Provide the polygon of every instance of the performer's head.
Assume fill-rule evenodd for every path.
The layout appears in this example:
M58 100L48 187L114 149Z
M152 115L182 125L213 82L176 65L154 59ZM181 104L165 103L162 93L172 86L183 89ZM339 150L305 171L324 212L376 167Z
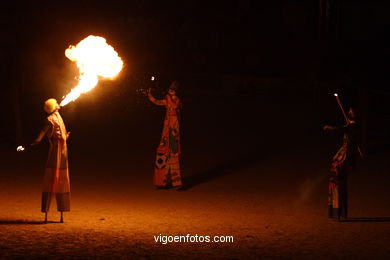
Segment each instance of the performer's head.
M177 81L173 81L168 89L168 94L172 96L173 95L175 95L177 90L178 90L179 86L179 82Z
M47 100L46 100L44 104L44 110L49 114L53 113L54 112L59 110L60 108L59 104L57 103L56 99L52 98Z
M351 107L350 106L348 113L348 117L351 119L355 119L356 117L356 115L354 109Z
M357 119L357 117L355 111L352 107L350 107L348 113L348 115L347 116L350 121L356 121Z

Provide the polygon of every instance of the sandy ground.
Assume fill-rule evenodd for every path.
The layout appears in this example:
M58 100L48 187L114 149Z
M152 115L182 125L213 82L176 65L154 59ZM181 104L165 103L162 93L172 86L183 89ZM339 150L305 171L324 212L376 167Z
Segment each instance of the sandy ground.
M183 170L187 187L183 190L156 190L151 183L155 148L161 132L163 110L147 105L119 105L116 99L111 106L93 99L88 102L83 100L63 111L63 116L72 135L69 141L71 188L71 212L65 214L65 223L58 223L59 215L53 203L49 217L50 223L42 225L43 215L40 211L41 184L47 150L47 143L18 154L10 149L1 149L0 182L0 258L105 259L299 259L382 259L390 257L390 205L389 186L390 182L388 152L369 155L350 178L350 221L341 223L327 219L327 180L329 160L336 150L340 136L320 136L320 124L314 125L316 117L307 107L315 107L307 97L298 102L285 95L267 103L267 98L261 96L249 98L184 98L185 103L182 122ZM156 243L153 236L165 235L234 236L233 243ZM35 133L40 124L27 108L24 132ZM29 120L35 123L28 129ZM108 108L117 110L106 112Z
M54 259L81 258L163 259L168 258L211 259L215 258L228 259L381 259L390 256L389 240L390 236L390 201L387 195L389 177L380 180L381 172L369 179L365 176L372 163L369 159L351 179L350 200L350 221L341 223L327 219L325 170L319 168L309 159L296 150L295 156L278 155L278 160L282 160L284 164L276 164L274 158L263 161L256 161L220 174L210 173L213 178L196 181L192 178L192 186L183 191L173 190L155 190L151 184L150 175L140 172L117 179L111 178L112 174L123 169L112 167L81 168L72 171L72 211L65 214L65 223L57 223L60 215L54 211L50 212L48 224L41 224L43 216L40 212L40 173L26 166L29 162L21 161L12 169L2 169L0 177L0 254L3 259L14 258L49 257ZM234 243L156 243L153 236L164 235L200 235L204 236L227 235L234 237ZM108 173L105 177L83 178L98 172ZM374 163L382 162L382 169L386 164L386 158L377 158ZM291 176L296 172L296 179L282 178L288 171ZM305 173L298 172L301 165L305 163ZM17 156L10 159L19 160Z

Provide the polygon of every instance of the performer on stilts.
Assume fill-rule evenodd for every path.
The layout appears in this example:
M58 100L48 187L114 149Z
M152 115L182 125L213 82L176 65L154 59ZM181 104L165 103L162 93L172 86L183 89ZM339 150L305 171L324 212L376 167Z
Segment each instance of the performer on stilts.
M57 210L61 212L60 222L63 223L63 212L70 211L70 187L68 165L67 140L69 136L70 132L67 132L65 125L59 112L60 107L55 99L48 99L44 105L44 110L49 114L45 121L44 127L31 145L34 145L40 142L46 134L50 144L50 147L44 176L42 198L41 210L45 215L44 223L47 223L47 216L53 196L55 196L57 204Z
M323 129L326 131L339 131L343 132L343 143L341 147L334 156L331 165L330 172L331 170L331 175L329 179L328 194L329 218L335 218L339 220L346 220L348 216L348 176L356 167L356 162L358 154L361 153L358 143L358 132L359 126L354 112L351 107L346 118L346 124L341 126L333 126L325 125Z
M148 94L149 100L157 105L166 107L166 112L163 129L160 142L157 151L155 166L154 171L153 183L157 188L182 187L182 181L180 167L181 148L180 147L180 115L181 103L179 97L175 94L180 84L176 81L173 81L170 86L167 94L164 99L158 100L153 97L149 90Z

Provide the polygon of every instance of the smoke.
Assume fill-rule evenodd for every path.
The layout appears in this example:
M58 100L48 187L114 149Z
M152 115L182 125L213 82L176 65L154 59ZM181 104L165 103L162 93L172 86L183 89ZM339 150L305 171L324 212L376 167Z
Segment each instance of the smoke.
M295 202L299 203L307 201L314 196L315 193L319 192L323 193L324 192L320 187L322 183L326 180L328 176L328 172L326 171L321 171L320 173L316 173L318 174L312 178L309 178L303 181L299 188L297 201Z

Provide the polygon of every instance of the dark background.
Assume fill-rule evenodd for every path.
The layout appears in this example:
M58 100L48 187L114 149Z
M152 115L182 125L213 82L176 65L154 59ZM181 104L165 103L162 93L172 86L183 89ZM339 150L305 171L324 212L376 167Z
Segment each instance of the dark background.
M0 255L5 257L102 258L207 258L229 258L335 259L388 259L390 200L389 192L390 112L388 106L390 95L388 74L390 50L389 1L328 0L292 1L182 1L79 1L16 1L0 5L0 74ZM100 81L95 89L62 108L60 112L71 135L68 141L69 165L72 194L72 211L65 214L65 224L57 224L60 215L52 204L48 225L42 225L40 206L41 185L48 148L47 140L21 153L16 152L16 146L29 144L39 133L46 115L42 108L45 100L53 97L59 100L76 85L77 69L64 55L65 49L90 35L104 36L124 60L124 68L115 80ZM340 134L322 132L323 124L344 124L343 116L333 95L337 91L345 108L354 105L361 122L361 147L366 154L348 180L350 219L342 223L327 219L327 190L330 160L343 141ZM152 183L155 152L160 139L165 110L148 101L144 91L150 87L155 97L162 98L172 79L182 82L179 94L183 104L181 115L182 172L186 189L156 190ZM235 244L172 244L168 247L156 244L152 235L178 235L187 233L207 235L235 235Z
M210 106L206 97L215 94L215 99L221 100L221 106L230 107L228 98L235 100L258 97L257 104L236 113L247 118L243 131L250 130L253 125L271 125L266 117L286 122L276 126L283 129L282 136L292 136L291 128L297 129L304 120L317 132L322 123L341 123L342 119L332 95L335 90L339 91L345 107L352 105L356 107L364 125L364 141L370 145L389 144L389 111L386 106L388 81L387 72L389 60L389 5L379 1L337 1L333 0L311 1L247 1L74 1L35 1L19 3L1 8L1 39L2 107L1 111L3 125L1 129L2 144L29 141L44 114L38 110L45 99L51 97L59 99L74 85L74 78L77 74L76 68L64 55L65 48L92 34L102 36L116 49L126 64L116 81L99 83L98 89L65 108L63 113L74 113L72 118L65 116L70 125L84 113L89 115L97 113L99 108L107 112L115 106L119 113L130 106L139 113L146 113L147 102L139 94L139 89L151 87L163 89L174 79L181 81L183 87L181 93L184 99L197 100L192 108ZM278 108L264 111L261 104L281 100L285 98ZM292 108L305 102L307 106L298 112ZM152 86L149 78L153 75L158 79ZM186 111L192 110L191 105L185 103ZM132 118L122 114L123 122ZM81 109L75 107L88 104L88 108ZM268 138L279 140L279 134ZM183 117L186 122L192 121L191 117ZM196 92L201 96L193 98Z
M152 86L155 95L160 98L172 79L182 82L180 93L184 106L182 113L182 141L185 167L190 168L209 158L220 158L224 160L257 157L268 153L287 152L296 148L325 150L331 153L340 141L340 136L323 134L321 128L324 123L343 124L343 117L332 94L337 90L345 107L355 106L362 123L362 147L368 153L387 151L390 146L390 112L387 106L389 96L387 72L389 63L389 4L382 1L323 0L319 1L246 1L35 1L11 4L1 9L1 124L0 134L1 146L13 152L16 145L29 143L38 133L45 115L41 108L44 100L53 96L59 100L75 85L76 68L64 55L64 49L90 35L104 36L124 60L125 66L117 80L100 82L97 88L62 109L62 114L72 137L69 141L74 164L90 159L104 164L123 163L126 158L146 158L145 163L151 163L160 134L164 111L150 104L142 92ZM157 77L154 82L150 81L151 76ZM43 148L33 148L42 152L44 158Z

